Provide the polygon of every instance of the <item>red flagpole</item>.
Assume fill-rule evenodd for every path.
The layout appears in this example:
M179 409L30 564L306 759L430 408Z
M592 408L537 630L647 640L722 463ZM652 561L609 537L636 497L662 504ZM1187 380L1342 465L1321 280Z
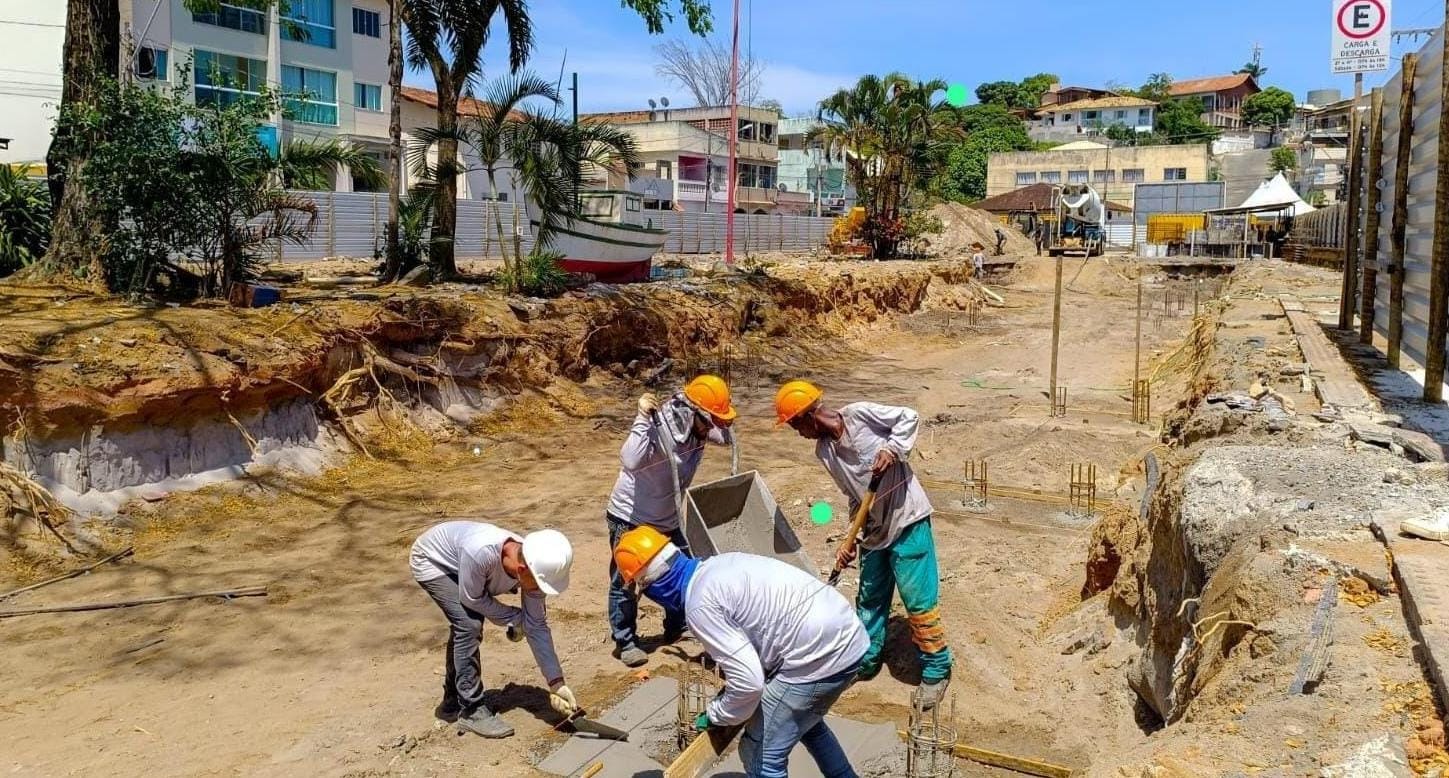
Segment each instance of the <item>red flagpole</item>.
M729 158L728 162L726 232L725 239L725 261L728 266L734 263L734 233L736 202L738 136L739 132L738 101L739 28L740 12L740 0L733 0L733 34L731 70L730 99Z

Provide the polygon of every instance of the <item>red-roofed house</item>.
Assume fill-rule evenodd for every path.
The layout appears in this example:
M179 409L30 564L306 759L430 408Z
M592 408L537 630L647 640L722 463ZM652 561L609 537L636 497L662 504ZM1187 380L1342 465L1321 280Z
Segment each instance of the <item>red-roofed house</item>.
M1201 100L1203 104L1202 119L1211 126L1228 129L1240 129L1245 126L1241 116L1242 103L1249 97L1262 91L1252 75L1243 73L1179 81L1173 83L1170 90L1170 97Z

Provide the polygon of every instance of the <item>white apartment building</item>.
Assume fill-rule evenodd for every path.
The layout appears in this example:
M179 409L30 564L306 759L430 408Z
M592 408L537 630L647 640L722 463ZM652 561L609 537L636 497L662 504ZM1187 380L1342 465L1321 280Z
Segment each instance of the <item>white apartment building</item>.
M50 145L51 133L61 95L61 54L63 45L66 3L59 0L0 0L0 39L5 42L0 48L0 163L30 163L43 161Z

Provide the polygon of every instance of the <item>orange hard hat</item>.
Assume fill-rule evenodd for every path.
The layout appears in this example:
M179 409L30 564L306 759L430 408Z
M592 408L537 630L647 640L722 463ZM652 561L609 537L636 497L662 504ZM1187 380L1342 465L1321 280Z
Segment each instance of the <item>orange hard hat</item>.
M729 387L722 378L708 373L694 378L684 389L685 398L695 407L724 422L733 421L737 416L737 411L732 405Z
M648 566L651 561L671 544L670 540L658 530L648 526L639 526L625 532L620 538L613 551L613 558L623 580L631 584Z
M822 398L823 392L816 386L806 381L800 380L794 380L783 385L777 393L775 403L777 414L777 426L785 424L811 408Z

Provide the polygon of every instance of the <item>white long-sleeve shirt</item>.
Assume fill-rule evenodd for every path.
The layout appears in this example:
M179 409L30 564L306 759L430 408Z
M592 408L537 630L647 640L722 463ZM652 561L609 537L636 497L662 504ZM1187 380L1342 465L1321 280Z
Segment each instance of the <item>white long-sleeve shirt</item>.
M458 579L460 600L465 607L498 625L516 624L522 627L536 662L546 681L551 684L564 678L547 620L546 597L541 591L521 593L521 608L498 601L497 596L519 591L519 582L505 571L502 561L502 548L507 540L523 541L519 535L489 524L469 521L451 521L435 525L416 539L410 552L410 567L414 579L420 582L446 576Z
M838 441L826 436L817 441L816 454L849 502L852 516L867 491L876 454L884 447L894 452L899 460L884 476L862 535L861 546L869 551L886 548L897 539L904 529L931 516L932 507L926 494L907 461L916 441L919 417L915 409L862 402L840 408L846 430Z
M694 409L679 395L662 404L657 423L653 416L641 413L635 419L620 452L621 469L610 497L608 512L637 526L651 526L667 534L680 526L675 487L669 461L671 455L677 459L680 491L688 489L702 460L704 443L693 432ZM707 437L707 442L718 445L730 445L730 431L713 427Z
M767 680L776 678L788 683L805 683L822 680L851 669L863 656L870 641L852 606L839 592L808 573L776 559L743 553L724 553L702 561L688 587L686 595L686 623L724 672L725 689L707 708L711 722L723 725L739 724L751 718L759 703Z

